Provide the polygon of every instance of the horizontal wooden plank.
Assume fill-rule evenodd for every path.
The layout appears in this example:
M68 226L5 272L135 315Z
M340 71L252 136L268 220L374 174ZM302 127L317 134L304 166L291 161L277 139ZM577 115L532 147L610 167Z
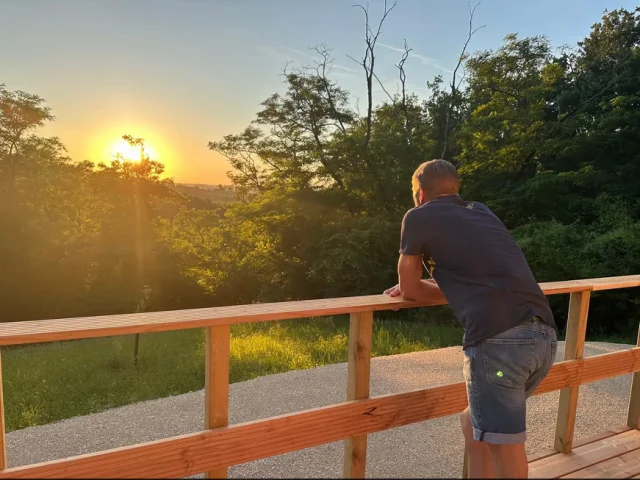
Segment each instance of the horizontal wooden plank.
M600 433L583 439L579 439L573 442L573 448L575 448L609 438L618 434L631 430L631 427L625 425L620 427L605 431ZM528 455L528 461L529 463L556 455L561 455L558 451L552 448Z
M634 476L640 474L640 448L627 453L574 472L560 478L596 478L600 479L619 478L626 479Z
M34 465L7 469L0 472L0 478L73 478L108 477L137 478L182 477L345 439L350 436L364 435L409 424L459 413L468 405L464 382L409 392L353 401L192 434ZM640 369L640 346L628 350L575 360L556 363L534 394L539 394L569 386L578 381L588 382Z
M384 295L367 296L243 305L183 310L138 313L65 319L12 322L0 324L0 346L80 339L89 338L218 326L228 324L244 323L341 314L356 312L391 310L411 307L440 305L445 302L420 303L403 301Z
M445 301L424 303L404 301L384 295L365 296L232 306L182 310L138 313L63 319L11 322L0 323L0 346L68 340L88 338L217 326L217 325L301 318L369 311L394 310L406 308L440 305ZM544 283L540 285L546 295L567 293L584 290L602 290L640 286L640 274L635 276L615 277Z
M535 394L540 394L558 390L564 387L589 383L624 374L640 371L640 347L635 347L626 350L574 360L556 363L536 390Z
M557 478L565 476L640 448L640 432L636 430L631 430L609 438L574 449L572 453L559 455L534 462L529 465L529 478Z
M636 287L640 286L640 275L627 275L629 276L607 277L598 279L592 283L593 291L599 291L616 289ZM584 282L589 283L589 280L579 280L579 282Z

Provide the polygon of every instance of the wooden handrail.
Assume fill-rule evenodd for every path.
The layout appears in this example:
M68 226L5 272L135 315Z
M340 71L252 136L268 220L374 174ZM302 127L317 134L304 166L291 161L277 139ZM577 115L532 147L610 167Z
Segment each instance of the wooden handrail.
M344 314L368 311L379 311L439 305L443 302L410 302L382 295L375 295L285 302L141 313L45 320L10 322L0 323L0 346L58 341L196 328L219 326L220 325ZM551 295L591 290L596 291L640 286L640 275L541 283L541 288L546 295Z
M359 436L459 413L468 405L464 382L446 385L346 402L243 423L201 432L192 433L124 447L0 471L0 478L136 478L184 477L204 471L209 471L345 439L353 435ZM573 385L589 383L607 378L640 370L640 347L581 359L556 363L533 395L540 395Z
M372 333L373 312L442 304L409 302L382 295L368 296L222 307L187 310L6 323L0 324L0 346L206 327L205 431L101 452L16 468L6 468L2 390L0 382L0 478L175 477L204 472L210 478L225 478L228 466L345 439L345 477L363 477L365 473L367 435L374 432L457 413L467 406L466 391L463 382L379 397L369 398L369 367ZM347 402L317 409L228 426L229 359L230 324L343 314L351 313ZM640 275L545 283L539 284L546 295L572 293L566 344L566 361L555 364L534 394L562 390L555 445L564 452L571 449L579 385L623 374L640 372L640 339L637 348L582 359L590 294L594 291L640 286ZM629 424L637 428L640 416L640 374L635 374L629 409Z

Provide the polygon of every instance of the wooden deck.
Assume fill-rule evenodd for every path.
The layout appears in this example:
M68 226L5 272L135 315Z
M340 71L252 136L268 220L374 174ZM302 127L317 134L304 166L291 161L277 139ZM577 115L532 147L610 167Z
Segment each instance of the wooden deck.
M626 427L621 427L584 440L575 442L570 453L564 454L551 450L529 456L529 478L640 478L640 431Z

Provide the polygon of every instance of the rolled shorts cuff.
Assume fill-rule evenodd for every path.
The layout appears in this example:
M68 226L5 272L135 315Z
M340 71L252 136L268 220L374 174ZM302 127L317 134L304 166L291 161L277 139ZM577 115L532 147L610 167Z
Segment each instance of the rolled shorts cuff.
M474 440L492 444L516 444L525 443L526 439L526 431L520 432L521 433L510 434L486 432L483 432L473 427L473 436Z

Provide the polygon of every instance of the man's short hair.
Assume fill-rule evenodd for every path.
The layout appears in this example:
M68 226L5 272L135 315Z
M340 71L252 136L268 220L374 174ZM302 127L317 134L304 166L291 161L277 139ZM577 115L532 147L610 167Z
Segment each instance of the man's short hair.
M459 190L459 182L456 167L448 161L441 159L435 159L423 163L415 171L412 178L412 186L414 194L418 191L418 187L422 188L427 196L433 198L439 195L446 194L458 194Z

